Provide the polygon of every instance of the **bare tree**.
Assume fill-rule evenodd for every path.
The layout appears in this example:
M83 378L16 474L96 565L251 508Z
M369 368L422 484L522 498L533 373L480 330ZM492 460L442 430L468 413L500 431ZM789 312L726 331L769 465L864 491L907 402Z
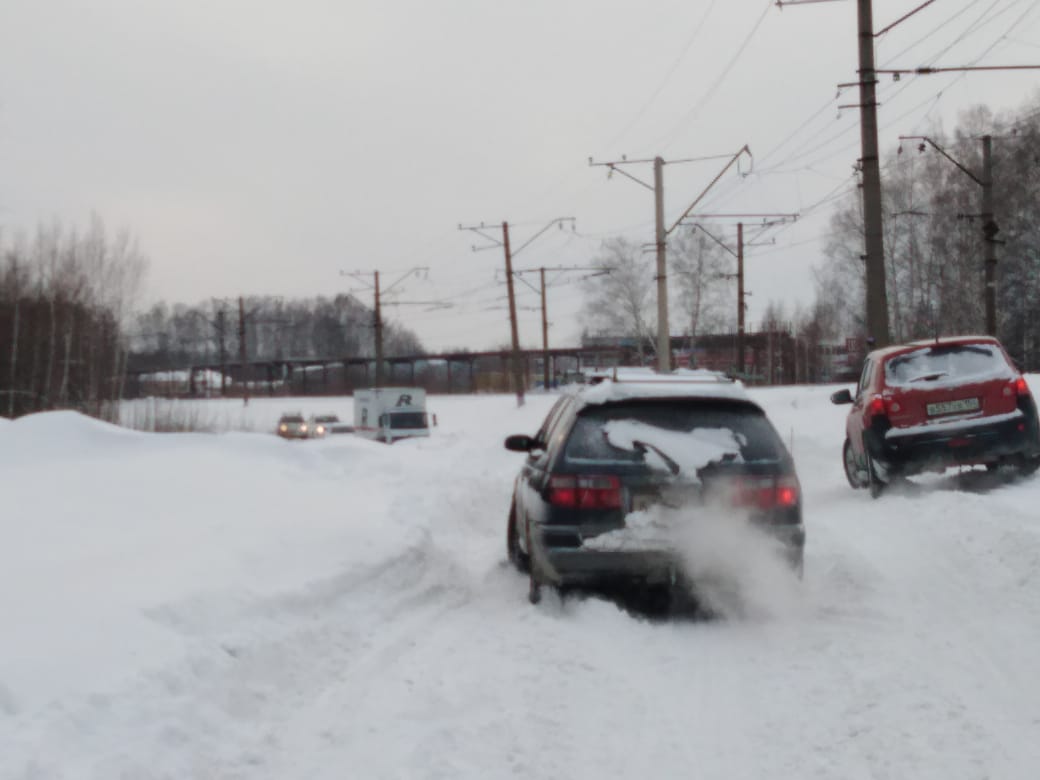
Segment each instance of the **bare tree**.
M589 330L605 335L631 339L641 362L645 361L645 353L654 349L656 290L654 262L653 256L643 252L641 247L623 238L615 238L604 242L591 264L603 272L585 281L583 316Z

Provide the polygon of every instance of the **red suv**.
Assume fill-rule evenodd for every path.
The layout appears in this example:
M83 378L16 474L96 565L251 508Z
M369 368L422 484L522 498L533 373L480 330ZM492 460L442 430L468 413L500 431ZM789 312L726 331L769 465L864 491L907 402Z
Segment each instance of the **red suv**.
M986 336L964 336L922 341L875 350L867 355L855 396L847 388L831 395L833 404L853 404L847 416L843 458L846 475L852 488L869 488L875 498L892 478L945 469L952 466L983 465L990 469L1009 464L1025 475L1034 472L1040 464L1040 437L1036 406L1024 377L996 339Z

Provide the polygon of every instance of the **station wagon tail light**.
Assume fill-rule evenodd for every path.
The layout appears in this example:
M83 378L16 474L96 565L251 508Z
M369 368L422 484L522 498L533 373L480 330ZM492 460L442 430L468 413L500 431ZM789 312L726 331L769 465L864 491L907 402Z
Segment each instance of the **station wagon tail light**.
M554 506L581 509L618 509L622 507L621 485L619 477L611 475L583 475L571 476L551 476L549 487L549 503Z
M799 503L799 482L793 477L744 477L736 479L733 495L734 505L761 510L794 507Z
M1021 396L1029 395L1030 391L1027 382L1023 376L1019 376L1013 383L1013 386L1016 393Z
M885 408L884 399L880 396L874 396L871 400L869 408L871 413L878 415L885 413Z

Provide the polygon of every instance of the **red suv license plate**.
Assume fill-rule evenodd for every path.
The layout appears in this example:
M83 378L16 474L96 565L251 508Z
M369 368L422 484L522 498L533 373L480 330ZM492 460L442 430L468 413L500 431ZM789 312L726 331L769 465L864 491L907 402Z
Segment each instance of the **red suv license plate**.
M980 408L980 403L978 398L963 399L926 404L927 415L933 416L976 411Z

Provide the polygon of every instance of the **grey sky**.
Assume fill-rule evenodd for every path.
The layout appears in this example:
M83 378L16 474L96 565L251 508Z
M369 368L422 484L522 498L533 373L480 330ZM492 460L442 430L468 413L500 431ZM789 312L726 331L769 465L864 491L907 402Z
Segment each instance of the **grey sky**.
M836 84L856 79L856 5L851 1L778 8L764 0L658 0L652 4L606 0L462 1L209 0L200 2L6 0L0 8L0 228L12 232L52 218L81 225L93 209L113 228L131 228L151 260L146 299L191 302L243 293L298 296L354 290L368 303L371 293L339 272L380 270L387 285L412 266L429 266L429 279L411 278L397 286L400 302L450 298L453 309L390 308L387 315L414 329L429 347L493 347L508 341L500 251L470 252L476 236L456 230L458 223L511 221L516 246L554 217L577 217L578 234L555 232L525 249L515 260L518 267L586 264L605 236L624 235L642 243L653 240L653 195L632 182L588 167L587 159L702 156L735 152L747 142L755 157L751 176L728 175L705 203L723 211L799 211L852 183L852 166L858 156L858 112L836 108L858 100L853 90L836 99ZM940 0L879 40L878 62L891 66L952 65L983 64L1040 63L1040 8L1031 0ZM882 147L939 119L952 126L959 111L984 100L997 110L1018 108L1039 82L1037 72L926 75L880 86ZM752 323L770 299L807 302L829 209L823 206L777 236L776 245L748 252L747 273ZM666 220L673 222L722 165L719 161L665 167ZM563 346L578 338L581 289L572 283L550 290L551 342ZM521 340L527 346L541 343L537 297L528 291L521 300ZM875 24L879 29L920 3L875 0ZM650 165L631 173L651 179Z

